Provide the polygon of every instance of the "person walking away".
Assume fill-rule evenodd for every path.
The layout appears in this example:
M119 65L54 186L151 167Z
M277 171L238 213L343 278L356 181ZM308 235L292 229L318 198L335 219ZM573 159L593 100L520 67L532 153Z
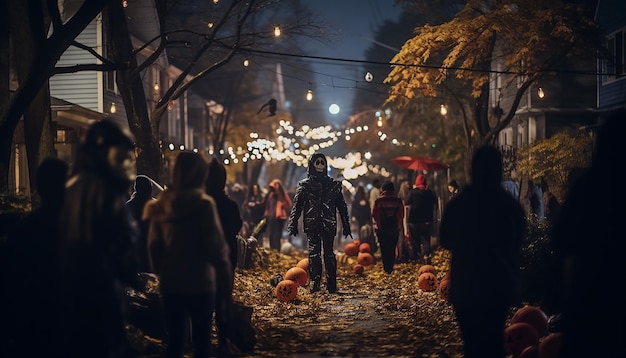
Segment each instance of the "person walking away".
M360 230L363 226L367 224L371 225L371 221L372 217L370 204L365 191L364 187L360 185L357 189L355 193L350 212L351 212L352 218L356 222L359 229Z
M150 272L150 268L147 250L147 237L149 226L149 221L142 219L143 209L148 201L156 200L152 195L152 182L150 178L144 175L137 175L134 182L133 187L134 190L130 199L124 204L129 207L138 226L137 230L139 234L136 247L137 247L137 262L139 272Z
M500 186L503 171L501 154L497 148L490 146L483 146L476 151L472 160L470 184L449 203L444 211L440 231L440 244L452 253L450 299L455 311L464 343L464 358L505 357L503 333L509 308L519 303L521 282L520 274L521 246L527 230L527 226L523 208L513 197ZM490 279L498 284L485 286L481 284L485 273L490 271Z
M205 187L206 193L212 197L215 201L220 221L229 250L233 278L238 258L237 241L237 235L241 229L243 223L241 217L238 204L225 193L227 175L225 167L214 157L209 164L208 174ZM227 354L234 348L231 344L230 340L230 336L236 328L230 326L228 320L229 314L225 315L221 310L216 310L216 324L218 335L218 349L221 354ZM232 291L222 292L218 290L217 295L217 307L229 307L232 300ZM232 288L233 283L229 284Z
M558 260L562 279L561 300L558 304L558 312L562 312L563 338L561 357L618 357L624 354L623 339L626 335L626 327L617 323L624 319L623 298L620 294L598 295L602 291L590 289L589 283L593 281L594 287L609 288L620 284L626 275L626 267L623 263L623 256L626 251L626 242L623 237L626 195L624 190L616 190L616 181L623 176L621 163L626 155L626 148L623 143L623 136L626 131L626 111L620 110L610 114L597 133L590 167L574 181L564 201L559 215L550 235L552 247ZM589 268L601 268L600 272Z
M323 153L315 153L308 160L307 177L298 182L294 199L294 204L290 213L288 225L288 231L291 236L298 236L298 221L301 215L303 216L303 230L307 237L309 243L308 252L308 273L312 282L311 293L319 291L321 286L322 266L322 254L326 277L326 287L329 293L335 293L337 289L336 271L337 267L336 258L333 248L334 237L337 229L337 212L339 212L345 238L351 235L347 205L342 194L342 184L328 176L327 158Z
M265 205L264 197L258 184L256 183L249 186L246 197L242 205L242 211L246 235L249 235L255 226L260 222L264 215ZM258 235L261 236L257 238L259 246L263 247L262 235Z
M5 296L8 303L1 308L6 312L2 315L4 321L11 324L7 337L9 342L0 352L5 352L10 356L22 356L37 357L62 355L61 349L60 325L61 321L58 282L58 255L59 248L58 225L60 211L64 201L65 185L69 168L68 164L62 160L50 157L43 160L35 174L36 190L41 204L17 222L14 234L7 239L7 255L2 269L7 278Z
M163 191L156 201L147 203L143 217L150 220L150 227L148 237L148 247L151 266L159 277L167 328L167 343L166 358L183 358L188 325L190 319L193 351L196 358L207 358L211 356L211 337L213 317L215 309L227 312L231 308L223 306L216 307L216 292L232 292L233 271L229 257L229 250L224 235L215 200L204 192L207 175L207 164L199 153L184 150L176 157L170 186Z
M403 232L404 213L405 209L403 201L396 196L393 183L389 181L385 181L382 186L382 191L380 196L375 202L372 212L376 227L376 232L381 250L384 271L389 274L392 273L395 261L395 252L399 237Z
M270 248L279 252L281 248L281 242L283 230L292 206L292 201L291 199L284 189L279 179L273 179L269 185L269 192L266 199L265 216L267 220L268 233Z
M422 261L425 263L430 263L431 247L431 238L433 231L434 213L436 208L437 200L435 193L427 187L425 174L418 174L416 178L414 187L410 192L405 204L409 209L407 222L409 227L409 241L410 245L408 254L411 259Z
M140 289L141 285L138 279L136 259L136 242L138 234L130 211L125 205L128 189L135 177L134 146L130 135L125 132L111 119L107 118L91 124L81 141L71 175L66 184L66 193L59 220L60 284L62 304L62 326L64 357L131 357L134 353L127 339L125 328L125 311L126 287Z
M531 217L535 222L539 222L543 220L545 215L543 196L542 190L539 185L535 184L532 180L528 180L528 188L526 197L528 201L529 205L530 213Z

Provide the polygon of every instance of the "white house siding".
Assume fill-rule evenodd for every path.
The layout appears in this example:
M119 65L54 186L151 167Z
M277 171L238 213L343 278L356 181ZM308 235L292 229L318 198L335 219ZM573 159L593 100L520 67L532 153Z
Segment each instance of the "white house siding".
M94 71L80 71L80 72L65 74L60 74L53 76L50 80L50 87L51 95L77 105L99 112L103 112L101 97L101 73ZM80 64L92 64L97 63L97 59L87 52L74 46L70 46L58 61L57 67L73 66ZM102 55L101 37L98 29L101 25L101 17L99 16L94 19L76 39L76 41L92 48Z

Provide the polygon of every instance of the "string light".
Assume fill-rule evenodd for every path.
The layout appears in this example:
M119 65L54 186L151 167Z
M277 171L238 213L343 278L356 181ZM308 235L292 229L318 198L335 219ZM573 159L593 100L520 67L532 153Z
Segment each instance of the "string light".
M538 87L538 89L537 93L539 98L542 99L545 97L545 94L542 87Z
M446 106L442 104L440 107L440 111L441 115L446 115L447 113L447 108Z
M160 88L160 86L158 82L159 81L155 82L154 87L153 87L155 91L158 91Z
M274 36L276 37L280 37L281 35L281 30L279 26L277 24L274 28Z
M213 22L209 22L208 21L207 26L209 29L212 28L213 28L214 24Z
M309 88L306 94L306 97L305 97L307 101L311 101L313 98L313 92L309 83Z
M373 80L373 76L371 72L368 71L365 76L365 80L368 82L371 82Z
M248 59L244 59L243 64L244 67L248 67L250 64L249 60Z
M110 108L110 112L111 114L115 114L116 112L116 106L114 102L112 102Z

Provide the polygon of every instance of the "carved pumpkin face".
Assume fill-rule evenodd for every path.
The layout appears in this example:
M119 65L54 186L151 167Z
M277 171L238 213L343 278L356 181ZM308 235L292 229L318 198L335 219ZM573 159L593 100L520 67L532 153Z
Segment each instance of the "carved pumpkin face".
M291 280L283 280L276 286L275 295L280 301L287 302L293 301L297 295L298 287L297 283Z
M433 275L437 275L437 272L435 267L431 265L427 264L425 264L421 266L420 267L418 270L418 277L421 276L422 273L429 272L433 274Z
M357 262L363 266L367 266L372 265L374 261L373 257L370 253L366 252L362 252L358 254L357 258Z
M449 300L450 280L443 279L439 285L438 290L439 296L442 300L449 301Z
M527 323L521 322L510 324L504 331L505 348L506 352L516 357L518 357L525 348L531 346L536 346L539 342L539 337L537 332L533 326Z
M426 292L430 292L436 290L438 286L438 282L436 277L433 273L429 272L425 272L420 275L418 279L418 287L422 290Z
M303 269L299 267L292 267L286 272L285 276L285 280L290 280L295 282L300 286L305 286L308 280L308 276L307 272Z

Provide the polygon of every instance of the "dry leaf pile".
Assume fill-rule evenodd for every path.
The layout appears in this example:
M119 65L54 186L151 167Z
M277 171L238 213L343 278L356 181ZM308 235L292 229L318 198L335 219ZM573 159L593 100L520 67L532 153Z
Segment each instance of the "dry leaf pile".
M304 356L377 357L462 357L462 343L452 307L449 303L441 299L436 291L424 293L417 285L419 264L411 263L396 264L392 274L385 274L379 254L375 255L377 263L367 267L362 275L355 274L353 270L356 260L338 254L338 294L327 294L322 279L322 290L313 294L309 293L309 287L300 287L296 299L291 302L282 302L275 297L274 290L269 281L276 274L284 274L306 256L302 253L287 255L266 249L259 249L255 255L253 266L246 270L236 270L233 299L253 307L252 324L256 331L257 344L254 353L247 357L284 357L296 354ZM432 263L436 268L439 281L444 277L448 266L449 253L437 249Z

